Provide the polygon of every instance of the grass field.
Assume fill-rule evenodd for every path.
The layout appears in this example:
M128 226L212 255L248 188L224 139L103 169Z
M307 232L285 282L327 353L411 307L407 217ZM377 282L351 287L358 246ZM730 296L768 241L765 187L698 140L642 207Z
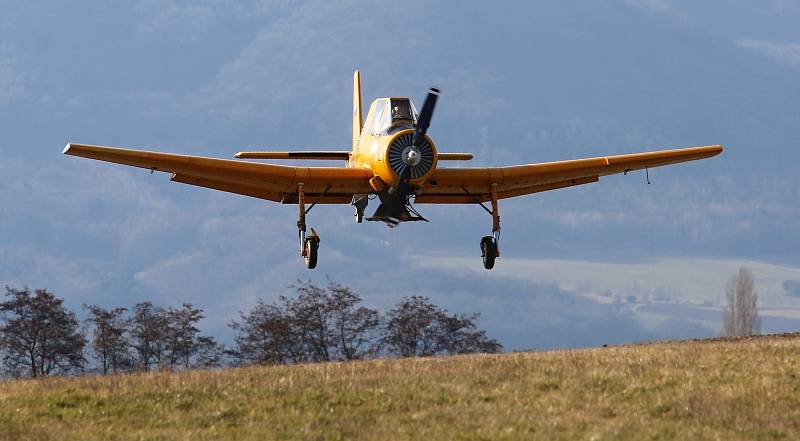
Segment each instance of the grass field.
M459 439L720 439L800 439L800 334L732 340L688 341L577 350L287 366L241 368L210 372L157 373L115 376L13 381L0 383L0 440L161 439L165 440L302 439L446 440Z

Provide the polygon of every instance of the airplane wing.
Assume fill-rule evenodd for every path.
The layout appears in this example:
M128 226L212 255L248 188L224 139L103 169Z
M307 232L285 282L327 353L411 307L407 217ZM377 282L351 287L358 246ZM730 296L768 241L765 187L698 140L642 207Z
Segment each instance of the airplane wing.
M497 184L498 199L507 198L595 182L602 176L708 158L717 155L723 151L722 145L708 146L582 159L503 167L481 168L437 168L422 190L415 199L416 203L428 203L451 204L485 202L491 200L491 186Z
M354 194L372 192L368 182L373 175L370 170L358 168L336 167L305 167L287 166L203 157L182 155L71 143L66 146L63 153L70 155L128 165L156 171L172 173L171 181L214 189L282 203L297 203L297 191L298 183L303 183L307 200L311 203L350 203Z

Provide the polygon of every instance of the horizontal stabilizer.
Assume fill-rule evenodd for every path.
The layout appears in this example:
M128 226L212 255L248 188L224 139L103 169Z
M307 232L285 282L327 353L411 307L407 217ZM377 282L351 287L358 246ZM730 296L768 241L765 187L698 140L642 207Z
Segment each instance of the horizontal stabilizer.
M473 160L473 154L469 153L444 153L440 152L437 156L438 160Z
M243 151L235 154L234 157L242 159L293 159L316 160L349 160L350 152L342 151Z

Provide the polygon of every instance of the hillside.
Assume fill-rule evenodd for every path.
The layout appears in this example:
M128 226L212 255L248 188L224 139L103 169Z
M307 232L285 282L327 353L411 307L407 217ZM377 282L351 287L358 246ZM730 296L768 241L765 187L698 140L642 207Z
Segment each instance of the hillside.
M0 438L5 439L170 439L183 440L214 439L588 439L800 439L800 334L729 340L682 341L578 350L289 366L243 368L212 372L159 373L108 377L60 378L0 382Z

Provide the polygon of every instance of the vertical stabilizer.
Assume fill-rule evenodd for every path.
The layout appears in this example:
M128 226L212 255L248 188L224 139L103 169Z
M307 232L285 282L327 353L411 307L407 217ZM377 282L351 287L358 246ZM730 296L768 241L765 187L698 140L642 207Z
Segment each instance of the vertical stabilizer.
M354 73L353 84L353 134L352 145L354 151L358 144L363 124L361 90L361 82L360 73L357 69Z

